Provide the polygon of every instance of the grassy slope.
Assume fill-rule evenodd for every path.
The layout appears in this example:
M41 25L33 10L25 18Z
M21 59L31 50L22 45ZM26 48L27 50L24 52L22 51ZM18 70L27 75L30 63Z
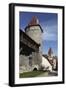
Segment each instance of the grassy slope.
M35 77L43 73L46 73L43 71L31 71L33 72L28 72L20 73L19 77L21 78L34 77Z

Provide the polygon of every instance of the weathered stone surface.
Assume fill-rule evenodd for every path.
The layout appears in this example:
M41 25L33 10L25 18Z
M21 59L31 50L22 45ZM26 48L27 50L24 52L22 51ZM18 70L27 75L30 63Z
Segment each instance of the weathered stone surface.
M28 28L27 27L26 33L29 37L35 41L36 43L41 44L41 40L43 40L41 38L42 34L41 30L39 26L32 26Z

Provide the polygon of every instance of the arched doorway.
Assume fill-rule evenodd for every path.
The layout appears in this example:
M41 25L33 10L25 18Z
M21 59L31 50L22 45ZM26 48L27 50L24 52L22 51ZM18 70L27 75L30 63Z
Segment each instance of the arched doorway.
M33 71L37 71L37 70L36 66L33 70Z

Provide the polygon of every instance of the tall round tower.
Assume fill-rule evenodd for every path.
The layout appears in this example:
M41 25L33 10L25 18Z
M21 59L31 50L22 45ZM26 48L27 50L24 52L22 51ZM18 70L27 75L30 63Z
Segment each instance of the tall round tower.
M25 29L26 34L38 44L41 44L41 38L43 30L42 29L39 23L39 19L38 21L37 17L33 16L31 21L30 21L28 25Z

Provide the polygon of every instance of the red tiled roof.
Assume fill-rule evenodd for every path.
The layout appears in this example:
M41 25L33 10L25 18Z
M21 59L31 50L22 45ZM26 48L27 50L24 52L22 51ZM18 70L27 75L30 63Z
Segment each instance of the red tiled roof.
M39 25L39 21L37 17L35 16L33 16L31 20L25 28L25 32L27 29L28 28L32 26L39 26L42 32L43 32L43 30L40 24Z
M33 16L31 21L29 22L28 26L31 25L37 25L39 22L36 16Z

